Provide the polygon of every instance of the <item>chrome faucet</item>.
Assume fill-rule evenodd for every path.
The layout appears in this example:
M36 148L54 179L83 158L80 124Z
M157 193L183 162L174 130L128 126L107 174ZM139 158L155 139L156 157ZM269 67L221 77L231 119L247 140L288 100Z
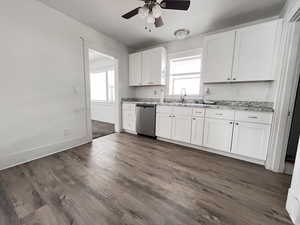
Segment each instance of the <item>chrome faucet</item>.
M186 91L186 90L187 89L183 88L181 89L180 102L182 105L185 101L185 97L187 96Z

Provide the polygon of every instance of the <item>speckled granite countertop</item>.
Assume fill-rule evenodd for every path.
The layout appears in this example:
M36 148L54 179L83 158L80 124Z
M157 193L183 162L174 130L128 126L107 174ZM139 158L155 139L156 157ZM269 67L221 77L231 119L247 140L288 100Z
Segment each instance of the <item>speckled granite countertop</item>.
M188 107L201 108L220 109L224 109L242 111L268 112L274 112L273 106L273 102L257 102L253 101L249 102L245 101L216 101L216 104L212 105L207 104L203 104L203 102L199 101L195 104L195 100L187 100L187 102L183 103L184 104L178 102L178 100L170 99L165 99L165 103L160 103L158 99L142 99L132 98L128 98L126 99L122 99L122 102L128 102L137 104L141 103L144 104L146 103L151 104L155 104L165 106L175 106Z

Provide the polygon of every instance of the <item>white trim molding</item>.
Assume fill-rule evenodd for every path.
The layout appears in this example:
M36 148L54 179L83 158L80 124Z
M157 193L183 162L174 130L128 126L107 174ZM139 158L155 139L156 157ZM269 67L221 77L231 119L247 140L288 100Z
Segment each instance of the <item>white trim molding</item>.
M270 143L269 148L270 150L266 164L266 168L273 171L282 173L284 171L286 151L287 145L291 122L291 101L295 101L290 97L294 95L295 89L293 84L296 82L295 76L299 76L297 72L298 67L297 60L299 41L299 32L297 32L294 21L290 20L294 17L294 13L300 8L300 0L295 5L296 8L291 8L284 17L283 24L283 29L279 53L279 58L276 69L277 79L277 88L275 102L275 110Z
M71 140L65 141L60 143L52 144L46 146L42 146L35 148L16 153L7 155L0 158L0 170L2 170L16 166L22 164L38 159L48 156L71 149L75 147L81 146L85 144L93 142L92 141L92 140L88 135L87 137L79 138L75 138Z

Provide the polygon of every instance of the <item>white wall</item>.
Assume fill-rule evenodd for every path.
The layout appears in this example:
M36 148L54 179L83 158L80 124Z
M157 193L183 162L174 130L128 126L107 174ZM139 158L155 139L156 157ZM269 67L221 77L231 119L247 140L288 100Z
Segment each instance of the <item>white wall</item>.
M220 100L253 101L269 101L273 102L275 97L275 92L276 86L275 82L259 82L253 83L221 84L214 84L204 85L203 92L198 98L202 98L205 89L208 88L210 89L210 94L206 96L207 99ZM159 46L164 46L167 50L169 54L173 54L179 52L188 51L199 48L203 48L204 40L204 35L197 35L199 36L194 36L185 40L169 42ZM135 87L135 97L148 98L158 98L160 94L161 87L155 86L150 87ZM248 24L249 25L269 20L275 18L270 18L268 19L259 21L255 21ZM238 25L240 26L233 27L238 28L246 25ZM165 89L165 93L169 93L167 89ZM225 30L233 29L232 27Z
M34 0L2 0L0 10L0 25L1 29L0 42L0 100L1 104L0 131L0 168L4 168L81 144L91 140L88 132L87 109L88 104L86 96L83 57L82 37L91 45L95 46L101 52L112 56L119 60L120 73L118 78L119 86L119 97L127 97L132 95L128 85L128 52L125 46L102 34L98 33L92 29Z
M93 102L91 104L91 116L92 120L93 120L110 123L115 124L115 109L114 104L109 103Z

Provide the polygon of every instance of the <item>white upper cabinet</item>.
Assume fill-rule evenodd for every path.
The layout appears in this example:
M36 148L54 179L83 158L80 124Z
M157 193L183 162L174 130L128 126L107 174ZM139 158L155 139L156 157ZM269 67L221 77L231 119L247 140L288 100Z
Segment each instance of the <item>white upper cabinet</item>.
M268 124L246 123L247 122L237 122L234 127L234 131L232 147L232 153L263 161L266 160L270 133L271 126Z
M140 86L161 85L166 85L166 72L167 56L165 48L160 47L129 55L129 81L130 86Z
M235 31L228 32L217 34L209 36L205 39L205 45L203 61L203 76L204 82L223 82L231 79L234 54L235 36Z
M243 28L228 32L216 34L206 37L204 49L203 71L204 83L230 82L264 81L275 80L274 75L275 62L277 54L278 44L278 39L280 35L282 24L282 20L276 20L274 21L268 22Z
M129 56L129 75L130 73L129 80L129 85L132 86L138 86L142 84L142 53L134 53Z
M277 41L279 35L277 34L281 23L278 21L270 21L272 22L265 23L244 28L238 30L236 34L235 57L233 70L232 79L238 81L257 81L274 80L274 71Z

